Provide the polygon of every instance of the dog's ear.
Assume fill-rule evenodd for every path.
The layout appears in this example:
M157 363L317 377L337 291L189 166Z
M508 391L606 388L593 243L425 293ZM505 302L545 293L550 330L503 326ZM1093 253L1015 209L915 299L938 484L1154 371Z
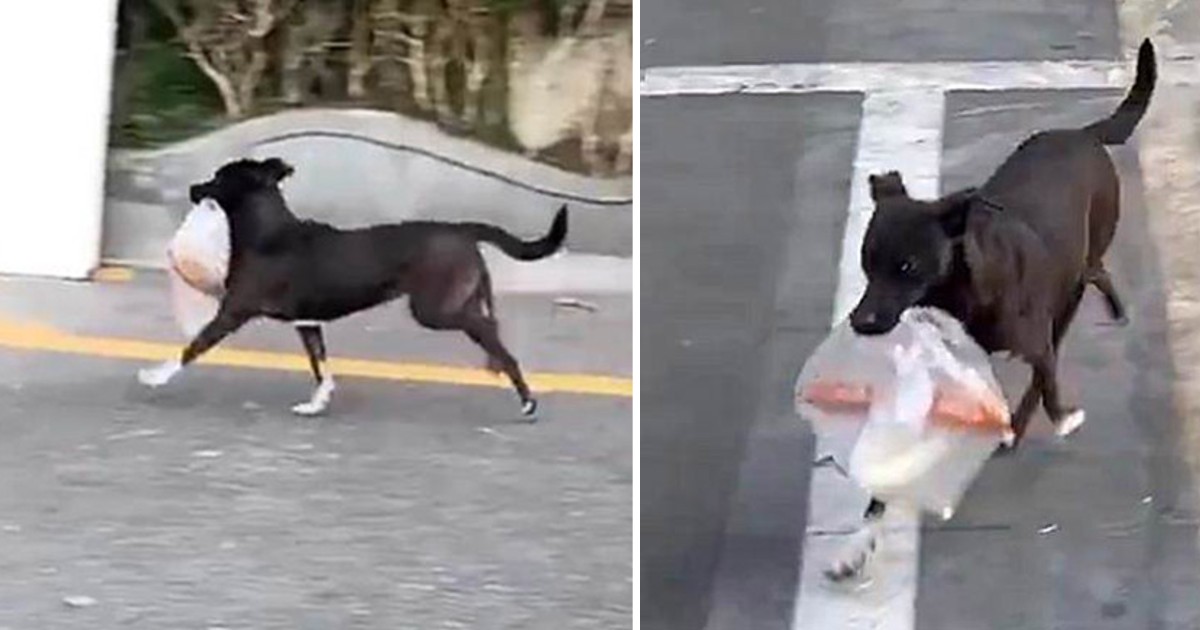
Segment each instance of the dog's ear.
M881 174L873 174L869 175L868 179L872 200L878 202L885 198L898 196L903 197L908 196L902 177L899 172L894 170Z
M953 238L961 237L965 233L968 213L971 203L977 195L977 190L973 188L968 188L950 194L935 202L935 210L944 232L949 236Z
M276 157L271 157L261 162L258 169L265 182L271 185L277 184L294 173L294 168L289 164L280 158Z

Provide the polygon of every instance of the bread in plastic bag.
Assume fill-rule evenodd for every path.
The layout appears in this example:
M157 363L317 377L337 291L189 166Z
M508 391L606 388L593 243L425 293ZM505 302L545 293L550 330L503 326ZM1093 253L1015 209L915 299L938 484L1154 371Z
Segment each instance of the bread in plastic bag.
M194 336L216 315L220 298L224 293L230 255L230 235L227 217L215 200L206 198L193 206L168 246L169 275L173 308L177 322L186 335Z
M823 452L833 457L855 481L881 501L901 501L948 518L968 486L998 445L1012 441L1009 410L985 352L970 338L957 320L935 308L912 308L903 314L899 324L885 336L859 336L844 322L833 330L807 361L796 383L796 411L812 422Z

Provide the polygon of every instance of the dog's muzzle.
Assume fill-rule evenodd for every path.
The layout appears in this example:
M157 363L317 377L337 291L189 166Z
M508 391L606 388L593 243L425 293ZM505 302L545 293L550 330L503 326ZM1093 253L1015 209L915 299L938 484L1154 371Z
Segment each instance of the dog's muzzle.
M211 197L209 186L206 184L195 184L190 187L189 192L190 203L197 204L203 199L207 197Z

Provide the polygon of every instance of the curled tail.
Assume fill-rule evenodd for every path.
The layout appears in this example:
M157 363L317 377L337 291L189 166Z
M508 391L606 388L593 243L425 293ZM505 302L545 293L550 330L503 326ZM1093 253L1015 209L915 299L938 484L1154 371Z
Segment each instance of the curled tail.
M1084 130L1092 133L1105 145L1121 145L1128 139L1146 111L1156 82L1156 65L1154 48L1149 39L1145 39L1139 48L1137 62L1136 79L1127 96L1112 115L1107 118L1088 125Z
M482 223L463 223L459 226L478 241L488 242L495 245L508 255L519 260L529 261L544 258L556 252L565 240L568 227L567 206L563 205L557 213L548 233L540 239L531 241L523 241L499 227Z

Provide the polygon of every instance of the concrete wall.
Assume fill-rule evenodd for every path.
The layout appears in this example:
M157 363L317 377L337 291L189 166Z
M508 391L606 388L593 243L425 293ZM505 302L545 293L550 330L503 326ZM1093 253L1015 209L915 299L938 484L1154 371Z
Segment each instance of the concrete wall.
M296 166L296 174L284 183L284 192L296 214L348 227L416 218L490 221L529 237L546 231L553 213L565 202L573 211L567 249L572 252L629 257L632 253L632 184L630 179L598 179L573 174L503 151L446 134L433 125L382 112L355 110L299 110L253 120L165 149L150 151L114 150L108 158L103 247L104 260L156 267L163 264L165 244L189 208L185 193L191 183L208 179L216 168L231 158L279 156Z

